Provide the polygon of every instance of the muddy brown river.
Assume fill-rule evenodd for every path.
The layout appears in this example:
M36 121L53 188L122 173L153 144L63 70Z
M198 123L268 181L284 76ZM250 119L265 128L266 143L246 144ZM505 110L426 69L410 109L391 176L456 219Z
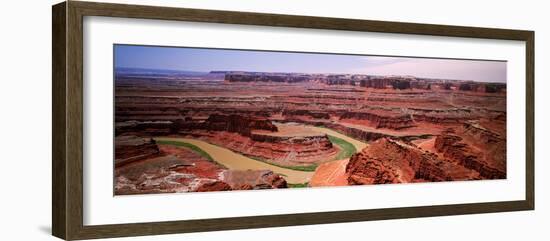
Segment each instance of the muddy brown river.
M187 138L165 137L159 137L155 140L176 141L189 143L198 147L210 155L213 160L225 166L229 169L238 170L270 170L276 173L284 175L285 180L289 183L296 184L309 182L314 173L315 172L311 172L294 170L280 167L256 160L250 158L223 147L217 146L201 140ZM329 129L310 126L304 126L305 128L309 128L317 132L323 133L340 138L352 144L358 151L363 149L367 144Z

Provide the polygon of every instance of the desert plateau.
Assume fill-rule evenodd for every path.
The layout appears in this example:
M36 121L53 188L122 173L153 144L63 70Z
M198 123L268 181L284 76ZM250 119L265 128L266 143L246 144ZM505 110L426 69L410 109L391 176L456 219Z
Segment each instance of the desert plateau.
M114 169L114 195L270 189L408 183L506 179L506 83L419 77L410 75L348 74L211 70L207 72L115 67Z

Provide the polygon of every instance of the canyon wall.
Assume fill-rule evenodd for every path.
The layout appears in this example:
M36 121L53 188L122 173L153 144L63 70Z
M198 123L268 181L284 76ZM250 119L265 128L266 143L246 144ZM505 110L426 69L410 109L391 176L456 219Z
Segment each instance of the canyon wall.
M117 136L115 139L115 166L122 166L129 163L143 159L150 158L159 155L160 151L154 140L149 138L142 138L135 136Z
M440 181L461 180L467 180L475 178L477 175L476 171L469 170L461 166L445 160L439 159L435 154L422 151L414 146L403 142L386 138L382 138L372 143L360 152L352 156L346 168L348 175L348 183L354 185L396 183L423 182L429 181L434 182Z
M366 121L368 122L363 124L368 125L372 125L376 128L380 128L399 129L406 128L414 126L413 121L410 115L402 114L388 113L384 114L373 112L347 112L340 116L340 120L352 120L360 122L362 121Z
M480 176L487 179L502 179L506 178L506 174L505 170L499 170L486 160L481 159L485 155L477 151L476 151L469 145L463 142L463 138L455 135L451 132L446 132L436 138L434 146L438 152L443 153L444 157L457 161L460 165L479 172Z

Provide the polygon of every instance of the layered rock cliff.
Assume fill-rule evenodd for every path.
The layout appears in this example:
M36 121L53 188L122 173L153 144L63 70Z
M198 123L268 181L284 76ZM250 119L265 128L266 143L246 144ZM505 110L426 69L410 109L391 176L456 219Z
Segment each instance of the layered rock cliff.
M382 138L372 143L360 152L352 156L345 170L349 175L348 180L349 184L358 185L371 184L402 183L432 181L467 180L475 177L476 173L468 170L463 167L447 161L438 159L436 155L422 151L415 147L406 143L386 138Z
M250 136L253 130L265 130L273 132L277 132L277 127L268 120L264 118L254 118L249 116L235 115L225 115L215 114L209 116L207 120L201 125L202 129L214 131L222 131L233 132L238 133L245 136Z
M406 128L414 126L413 120L409 115L405 114L387 113L385 114L373 112L347 112L341 115L340 120L350 120L366 125L371 125L377 128L400 129Z
M445 158L449 158L458 162L458 164L470 169L477 171L481 177L488 179L502 179L506 178L506 174L505 170L500 170L486 160L483 160L483 154L478 151L476 151L466 143L464 143L462 137L454 135L452 131L447 131L436 138L434 146L437 151L443 154Z
M211 131L219 131L237 133L244 136L251 136L252 130L264 130L273 132L277 132L277 127L270 121L265 118L237 115L231 114L233 115L212 114L205 121L189 119L176 121L172 124L170 126L171 133L173 134L198 130Z
M154 140L150 138L143 138L135 136L117 136L115 139L115 166L122 166L132 162L144 159L153 157L159 155L160 151Z

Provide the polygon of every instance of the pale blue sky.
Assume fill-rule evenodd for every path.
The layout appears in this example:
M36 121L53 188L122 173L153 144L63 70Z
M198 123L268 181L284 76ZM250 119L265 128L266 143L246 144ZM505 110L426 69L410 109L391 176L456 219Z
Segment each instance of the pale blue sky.
M115 67L158 69L193 71L205 72L219 70L230 71L283 72L318 73L335 73L358 74L387 75L409 75L421 77L471 80L493 82L506 82L506 62L498 61L484 61L395 57L367 56L332 54L300 53L282 52L214 49L121 45L115 45Z

